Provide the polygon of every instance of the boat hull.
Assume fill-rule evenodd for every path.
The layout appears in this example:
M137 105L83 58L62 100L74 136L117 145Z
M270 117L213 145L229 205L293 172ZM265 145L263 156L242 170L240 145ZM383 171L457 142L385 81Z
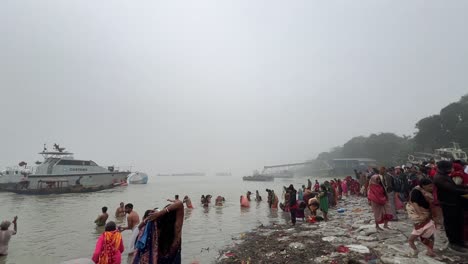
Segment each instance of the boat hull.
M265 182L274 181L274 178L270 176L252 177L254 176L245 176L244 178L243 176L243 181L258 181Z
M46 179L65 179L69 181L67 185L72 187L77 185L85 187L89 187L106 186L112 185L116 183L126 182L127 177L131 172L101 172L99 173L68 174L41 175L33 174L28 176L29 185L28 189L34 190L38 188L38 181ZM20 180L13 182L0 183L0 190L6 191L10 191L13 189L17 189Z
M78 193L85 193L101 191L106 189L110 189L116 187L113 185L108 185L108 186L86 187L79 187L73 186L75 187L53 188L31 189L12 189L7 191L9 191L17 194L26 195L48 195L57 194Z

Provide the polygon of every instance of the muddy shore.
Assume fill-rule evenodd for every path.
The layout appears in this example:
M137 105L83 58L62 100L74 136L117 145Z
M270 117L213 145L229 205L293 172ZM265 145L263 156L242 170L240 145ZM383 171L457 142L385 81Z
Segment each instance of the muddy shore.
M425 246L417 242L419 254L413 258L408 255L410 251L407 240L413 228L404 211L399 212L399 221L390 223L391 230L377 231L374 224L372 211L367 203L367 199L360 197L349 197L348 199L340 201L336 208L331 208L329 214L330 220L326 222L309 223L300 221L294 226L287 224L275 224L268 226L260 226L252 231L233 238L233 243L220 252L220 257L214 262L223 264L240 263L411 263L468 263L468 256L458 255L454 252L447 249L447 240L443 231L437 231L435 249L437 257L433 258L426 256ZM337 208L345 208L345 213L338 213Z

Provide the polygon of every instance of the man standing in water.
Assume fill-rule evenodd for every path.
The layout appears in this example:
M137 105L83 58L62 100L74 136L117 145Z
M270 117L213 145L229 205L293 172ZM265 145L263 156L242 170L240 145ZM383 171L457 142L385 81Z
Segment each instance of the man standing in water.
M125 212L128 214L127 219L127 227L119 227L119 231L123 232L123 231L127 230L131 230L132 231L132 235L130 240L129 249L129 253L127 254L131 255L134 253L135 249L135 242L139 234L138 225L140 221L139 215L133 209L133 204L129 203L125 205Z
M14 225L14 230L9 230L9 226L12 224L8 221L3 221L0 225L0 256L6 256L8 253L8 245L12 235L15 235L17 232L17 216L15 216L13 221L12 222Z
M174 200L170 199L167 199L167 201L172 202L181 201L179 199L179 195L175 195L175 199Z
M102 207L102 214L98 216L98 218L93 222L95 222L97 226L105 226L106 222L108 218L108 216L107 212L108 208L106 207Z
M126 213L125 212L124 204L122 201L120 204L120 207L117 208L115 213L115 217L118 218L124 217Z

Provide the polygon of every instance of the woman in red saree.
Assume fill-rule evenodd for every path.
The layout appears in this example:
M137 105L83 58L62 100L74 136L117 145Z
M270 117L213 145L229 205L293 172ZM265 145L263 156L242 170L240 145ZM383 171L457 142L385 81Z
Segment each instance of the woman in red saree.
M369 186L368 191L368 199L373 211L377 230L384 230L378 225L384 223L384 228L388 228L388 221L392 219L392 215L391 215L387 197L383 186L381 182L380 175L376 174L371 177Z
M121 264L121 254L124 250L123 242L122 238L121 233L117 230L115 222L109 221L105 227L105 231L98 239L94 253L92 259L96 264Z

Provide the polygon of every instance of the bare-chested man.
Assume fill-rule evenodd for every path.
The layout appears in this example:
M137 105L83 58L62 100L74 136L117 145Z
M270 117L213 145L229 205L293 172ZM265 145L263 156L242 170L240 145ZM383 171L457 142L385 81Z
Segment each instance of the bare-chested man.
M105 226L107 220L109 216L107 212L108 208L106 207L102 207L102 214L98 215L97 219L93 222L95 222L97 226Z
M167 201L174 203L174 202L179 201L181 201L179 199L179 195L175 195L175 199L174 200L170 199L167 199Z
M115 213L115 217L118 218L124 217L126 213L125 212L124 204L125 203L121 202L119 207L117 208Z
M138 236L139 231L138 229L138 225L140 221L140 219L138 213L133 210L133 204L129 203L125 205L125 212L128 214L127 219L127 227L119 227L119 230L122 232L126 230L131 230L132 232L132 236L130 240L129 249L129 255L133 254L135 250L135 242Z

